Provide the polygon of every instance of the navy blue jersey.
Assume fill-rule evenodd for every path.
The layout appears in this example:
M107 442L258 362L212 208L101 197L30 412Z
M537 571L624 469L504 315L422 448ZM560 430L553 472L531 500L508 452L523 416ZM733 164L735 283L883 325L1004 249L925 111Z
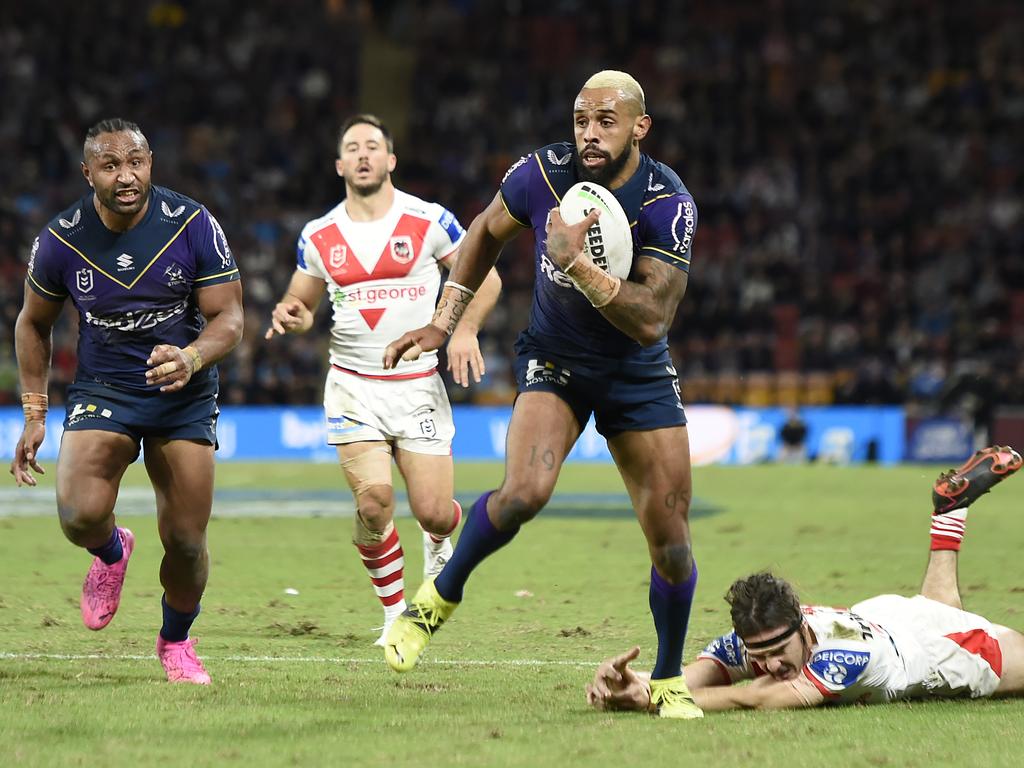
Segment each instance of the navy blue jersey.
M670 364L667 337L646 348L620 331L604 318L574 286L570 280L547 255L545 228L548 212L559 204L565 191L580 180L573 160L574 146L567 141L542 147L514 164L502 180L500 194L508 214L523 226L533 228L535 240L535 287L528 335L544 346L555 345L562 355L583 359L598 357L623 359L640 364ZM638 170L623 186L613 191L631 224L634 247L634 263L638 256L654 258L688 272L691 255L691 247L697 223L697 210L693 198L677 175L665 165L641 153Z
M153 186L147 212L138 224L124 233L111 232L101 221L95 209L91 192L51 221L33 244L27 278L32 290L45 299L61 302L70 297L80 316L77 381L93 380L137 390L157 390L146 383L147 358L158 343L184 347L194 341L206 324L195 299L194 289L240 279L239 272L220 224L202 205L169 189ZM186 388L202 387L217 377L215 366L198 371Z

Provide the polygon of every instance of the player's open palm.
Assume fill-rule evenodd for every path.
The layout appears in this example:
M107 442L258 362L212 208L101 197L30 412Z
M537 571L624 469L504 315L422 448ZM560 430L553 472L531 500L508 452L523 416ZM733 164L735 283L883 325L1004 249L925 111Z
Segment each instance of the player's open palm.
M19 487L23 485L36 486L38 482L32 472L39 474L45 474L43 467L38 463L37 452L45 437L45 423L41 421L27 421L15 450L15 454L10 466L10 471Z
M384 352L382 363L385 370L394 368L400 360L417 360L422 353L439 349L444 343L447 338L447 334L435 325L429 324L405 334L387 345Z
M174 345L155 345L147 361L148 365L152 366L146 373L147 383L151 385L160 385L160 392L174 392L183 388L191 378L196 366L196 360L184 350Z
M461 330L461 326L457 326L448 343L447 350L448 368L456 384L466 387L470 385L470 374L475 383L479 383L485 372L484 358L481 353L477 334L471 330Z

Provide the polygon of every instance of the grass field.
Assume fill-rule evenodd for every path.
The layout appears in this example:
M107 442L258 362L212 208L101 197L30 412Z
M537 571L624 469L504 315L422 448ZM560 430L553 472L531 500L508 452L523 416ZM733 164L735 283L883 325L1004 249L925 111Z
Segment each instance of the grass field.
M157 570L161 551L147 494L127 495L121 518L138 536L120 611L106 631L92 634L81 625L77 597L89 558L62 539L54 514L21 516L47 488L0 496L0 754L4 765L365 766L538 766L715 765L1020 766L1024 759L1019 737L1024 701L941 702L778 713L742 712L710 716L701 722L667 722L643 715L594 713L584 706L582 688L598 660L637 641L650 661L656 648L647 603L648 562L642 536L628 509L614 468L602 465L567 466L551 512L525 527L515 542L482 565L470 583L465 603L436 639L420 667L401 678L390 671L372 642L381 611L350 543L351 521L338 516L272 516L235 516L259 502L293 496L316 499L318 507L342 506L338 470L331 465L223 465L219 467L217 513L209 531L213 574L194 632L215 684L208 688L166 685L152 650L160 618ZM701 577L687 644L688 657L728 625L722 594L734 577L768 566L795 582L805 601L845 605L880 592L915 593L926 557L930 485L935 467L761 467L696 469L693 533ZM972 509L960 576L967 607L1001 623L1024 627L1023 480L1012 479ZM458 495L467 501L499 482L499 466L464 464L457 468ZM418 534L410 518L401 518L409 588L416 589L421 565ZM125 482L146 486L136 465Z

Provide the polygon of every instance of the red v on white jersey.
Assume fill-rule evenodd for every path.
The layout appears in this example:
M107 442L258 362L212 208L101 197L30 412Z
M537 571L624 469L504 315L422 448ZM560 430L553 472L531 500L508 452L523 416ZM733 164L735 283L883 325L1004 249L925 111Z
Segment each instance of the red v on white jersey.
M330 277L339 286L347 286L366 281L407 277L420 253L430 221L402 214L387 243L368 273L362 261L346 240L337 224L333 222L313 233L312 238L319 252L323 256L324 266ZM384 313L386 308L359 309L370 330L374 329Z

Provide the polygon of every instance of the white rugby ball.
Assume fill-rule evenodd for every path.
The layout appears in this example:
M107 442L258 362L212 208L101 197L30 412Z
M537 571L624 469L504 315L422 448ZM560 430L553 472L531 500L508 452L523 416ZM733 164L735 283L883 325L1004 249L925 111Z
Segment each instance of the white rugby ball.
M562 199L559 209L562 219L570 225L580 222L595 208L600 209L601 217L588 230L584 248L586 253L594 263L614 276L624 279L629 275L633 260L633 242L629 222L621 205L609 189L591 182L579 182L568 189Z

